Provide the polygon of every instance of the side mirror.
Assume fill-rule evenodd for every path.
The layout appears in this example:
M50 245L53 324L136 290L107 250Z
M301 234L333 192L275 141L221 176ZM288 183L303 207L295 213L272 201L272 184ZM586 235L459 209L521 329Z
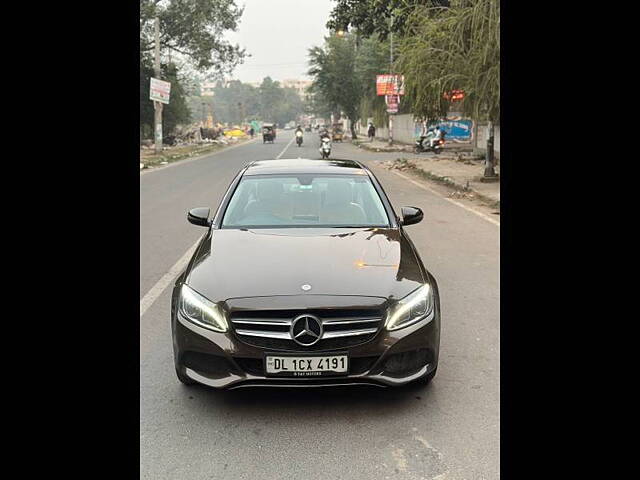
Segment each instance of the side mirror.
M421 209L416 207L410 207L406 206L401 208L402 218L401 225L405 226L409 225L416 224L422 221L424 217L424 215Z
M192 209L188 212L187 218L189 222L195 225L209 227L210 225L209 219L210 209L206 207L200 207Z

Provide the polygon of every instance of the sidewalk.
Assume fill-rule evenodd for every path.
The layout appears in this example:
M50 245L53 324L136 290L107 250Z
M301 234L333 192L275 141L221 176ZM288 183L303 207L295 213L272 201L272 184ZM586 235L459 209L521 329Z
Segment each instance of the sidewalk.
M364 150L376 152L414 152L414 145L395 142L392 146L389 146L387 141L383 139L375 139L372 143L366 137L359 137L356 141L352 141L353 144ZM466 151L470 152L474 149L472 145L465 143L447 142L444 147L444 151Z
M417 154L413 152L413 146L400 144L389 147L386 142L378 140L371 142L358 140L360 141L354 142L359 148L374 152L402 152L402 156L394 161L387 161L381 162L385 167L402 171L410 171L429 179L449 186L470 196L475 196L499 208L500 200L500 182L486 183L480 181L484 172L484 161L472 153L471 145L453 143L445 146L443 152L437 155L432 153L423 153ZM499 176L500 169L499 165L494 167L496 172Z
M223 149L229 146L251 141L251 137L238 138L240 137L225 137L217 140L207 141L203 141L199 143L190 143L177 146L170 146L164 145L162 153L157 155L155 153L153 147L142 146L140 150L140 170L157 168L174 162L207 154Z

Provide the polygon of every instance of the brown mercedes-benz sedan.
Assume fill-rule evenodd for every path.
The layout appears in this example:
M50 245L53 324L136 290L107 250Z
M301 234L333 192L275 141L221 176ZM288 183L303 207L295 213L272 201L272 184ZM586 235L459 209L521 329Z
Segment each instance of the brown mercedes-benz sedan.
M416 381L428 383L437 372L440 330L440 307L438 287L433 276L426 270L404 227L421 221L424 213L416 207L402 207L402 217L396 215L384 191L370 170L354 160L263 160L251 163L235 177L212 220L208 208L195 208L188 213L189 222L208 228L185 271L178 278L173 289L171 315L175 366L178 379L185 384L199 383L219 388L233 388L249 386L328 386L354 384L397 386Z

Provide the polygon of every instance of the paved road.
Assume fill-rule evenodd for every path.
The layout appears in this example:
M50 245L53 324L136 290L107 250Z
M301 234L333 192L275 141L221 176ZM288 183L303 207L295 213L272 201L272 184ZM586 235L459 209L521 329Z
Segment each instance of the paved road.
M425 221L408 229L428 269L437 277L442 297L442 332L439 370L430 387L387 390L363 387L344 389L214 391L204 387L183 387L174 376L169 319L170 287L163 291L140 319L140 417L141 479L397 479L474 480L499 478L499 227L474 213L377 165L373 159L385 156L364 152L347 143L334 145L333 157L360 159L369 165L379 178L397 211L401 205L416 205L425 211ZM199 205L215 208L230 180L249 161L281 155L294 133L281 130L274 145L254 142L194 161L140 175L141 299L198 239L204 230L186 223L186 210ZM281 158L318 157L316 135L306 134L304 147L288 146Z

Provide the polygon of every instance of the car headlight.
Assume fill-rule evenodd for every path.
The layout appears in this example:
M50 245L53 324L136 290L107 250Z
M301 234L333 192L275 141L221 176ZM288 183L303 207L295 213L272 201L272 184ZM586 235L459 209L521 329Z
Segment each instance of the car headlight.
M188 319L194 323L205 328L219 332L224 332L228 331L228 324L223 311L219 305L210 301L183 283L182 288L181 287L179 306L181 313Z
M432 312L434 303L432 287L428 284L425 284L404 298L400 300L390 308L387 317L386 325L387 330L395 330L409 326L421 320Z

